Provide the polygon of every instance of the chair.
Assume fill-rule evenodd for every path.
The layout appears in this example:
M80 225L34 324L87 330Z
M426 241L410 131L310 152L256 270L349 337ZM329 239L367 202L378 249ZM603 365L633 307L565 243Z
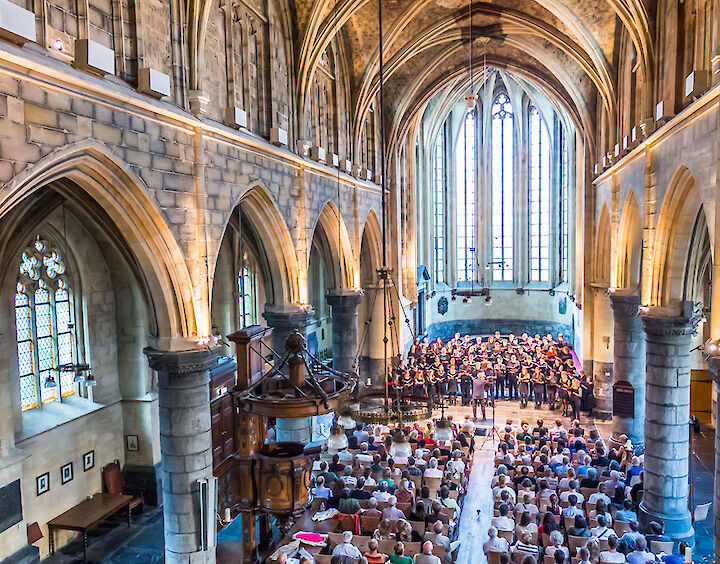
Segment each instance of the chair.
M618 521L616 520L613 525L613 528L618 538L621 538L625 533L630 531L630 523L625 521Z
M673 541L662 541L650 540L650 551L655 554L659 554L661 552L668 554L672 554L673 552L674 545Z
M410 476L410 480L412 481L414 485L416 490L418 491L421 489L422 485L422 475L418 476L412 475L414 476Z
M547 547L551 545L550 537L549 534L545 533L543 533L542 536L542 543L543 547Z
M515 554L515 561L514 559L515 564L522 564L523 561L526 556L530 556L536 559L538 555L536 554L529 553L520 551L516 551Z
M564 524L565 530L567 530L574 526L575 518L573 517L564 517L563 522L564 520Z
M591 537L579 537L568 535L568 543L571 555L576 554L578 549L585 546Z
M700 522L705 520L708 516L710 507L711 507L711 502L703 504L696 506L693 512L693 522Z
M344 531L354 531L355 525L355 521L352 515L344 515L340 520L340 529Z
M143 511L144 501L142 490L139 488L130 488L124 486L121 468L118 460L106 465L102 470L102 479L105 492L114 495L120 495L124 494L134 496L129 505L130 511L139 507L141 513Z
M327 499L320 497L314 497L311 505L311 509L314 513L315 512L319 511L321 504L325 503L327 507ZM362 501L361 503L360 501L361 505L362 507Z
M554 556L551 556L545 555L543 559L543 564L555 564Z
M361 528L364 534L370 536L374 533L377 528L381 518L380 517L364 516L360 516L361 524Z
M438 491L442 482L442 478L426 478L425 480L425 484L430 490L431 494Z
M498 536L503 538L507 540L508 544L512 544L514 533L513 531L506 531L498 530Z
M328 545L331 551L336 546L343 543L343 536L344 532L328 532Z
M332 555L326 554L328 555L322 554L315 554L317 555L313 555L314 561L315 559L315 564L331 564L332 560Z
M609 550L609 545L607 537L596 539L598 540L599 548L600 552L607 551Z
M487 558L488 564L499 564L500 562L500 558L501 554L505 554L504 553L497 551L490 551L486 554Z

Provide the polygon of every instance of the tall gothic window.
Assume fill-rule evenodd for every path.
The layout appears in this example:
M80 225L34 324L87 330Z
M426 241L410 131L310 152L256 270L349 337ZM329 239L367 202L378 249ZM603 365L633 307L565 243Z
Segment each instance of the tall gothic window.
M239 321L240 327L244 327L255 324L258 318L257 273L256 263L246 251L243 256L243 265L238 279L239 297Z
M569 160L566 134L564 128L561 123L559 130L560 142L560 228L561 280L565 282L569 282Z
M547 282L549 278L550 226L550 142L547 128L537 109L531 105L529 109L529 149L530 165L529 206L530 213L529 232L529 238L530 280L534 282Z
M443 126L438 136L435 147L434 164L434 258L436 282L445 282L445 166L445 159L444 155L445 145L445 130Z
M513 281L513 219L514 197L514 143L513 126L514 122L513 109L509 98L504 92L496 97L492 107L492 189L491 193L492 205L492 264L493 279L497 281Z
M456 178L456 248L457 280L462 281L475 280L475 217L476 195L476 145L475 141L476 123L476 113L474 109L466 114L464 125L458 140L456 151L456 160L459 169Z
M21 409L25 410L37 407L50 401L58 400L74 393L73 372L56 372L58 366L74 362L73 347L73 331L71 295L65 276L65 266L61 255L38 236L30 247L23 251L20 260L15 299L15 313ZM58 383L53 387L46 385L50 376Z

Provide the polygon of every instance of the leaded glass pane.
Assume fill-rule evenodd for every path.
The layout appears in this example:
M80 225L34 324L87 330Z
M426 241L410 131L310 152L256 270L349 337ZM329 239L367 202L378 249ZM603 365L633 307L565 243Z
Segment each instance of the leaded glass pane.
M529 115L530 188L529 186L530 206L529 238L530 242L530 267L531 281L545 282L549 280L550 210L550 148L549 135L544 122L537 109L531 106Z
M445 159L444 155L445 147L445 133L443 128L436 141L434 165L434 212L435 252L435 266L436 282L445 282L445 247L444 243L445 237Z
M475 220L476 166L476 117L475 110L471 110L466 115L463 130L458 141L456 151L456 160L458 169L456 191L456 269L458 281L467 281L475 279Z
M37 406L38 403L36 394L35 379L34 375L20 377L20 386L21 408L23 410L29 409Z
M504 93L497 96L492 107L492 128L491 132L492 178L491 206L492 210L492 241L493 279L501 281L513 281L513 232L514 186L514 144L513 140L514 130L514 119L512 105L508 96Z

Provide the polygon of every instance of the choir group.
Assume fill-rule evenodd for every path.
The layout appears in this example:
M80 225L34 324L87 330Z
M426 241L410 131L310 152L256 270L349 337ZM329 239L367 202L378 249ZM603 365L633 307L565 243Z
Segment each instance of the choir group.
M504 336L497 331L486 339L455 333L454 337L444 342L439 338L431 342L426 338L421 342L416 340L409 350L406 361L402 361L392 372L390 385L400 394L428 397L438 401L446 397L451 404L455 404L459 395L463 406L472 403L476 414L479 405L485 420L485 406L496 399L519 399L523 408L532 400L538 409L546 402L552 411L559 405L564 416L578 418L581 409L591 410L592 382L583 378L582 371L576 367L571 345L565 341L563 335L530 336L524 332L520 337L512 334Z

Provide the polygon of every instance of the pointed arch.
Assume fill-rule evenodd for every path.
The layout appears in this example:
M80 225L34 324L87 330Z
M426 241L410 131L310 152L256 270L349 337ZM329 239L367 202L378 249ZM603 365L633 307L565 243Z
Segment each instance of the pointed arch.
M278 207L268 189L261 184L257 183L242 195L238 204L244 214L250 222L265 255L270 276L267 297L269 302L278 304L287 303L301 304L299 286L298 265L294 245L285 221Z
M650 286L650 305L663 305L690 298L687 294L687 271L694 242L694 235L699 214L704 214L701 197L694 178L686 166L681 166L673 177L663 201L657 226L655 241L653 249Z
M368 256L362 259L369 259L372 273L382 266L382 229L380 221L375 211L371 209L366 217L361 237L361 254L363 247L363 242L367 243Z
M594 273L595 283L601 286L609 286L611 257L610 251L611 243L611 230L609 212L606 204L604 202L600 215L596 240L595 257L595 269Z
M359 285L359 275L347 227L335 203L331 201L327 201L319 215L316 222L311 231L308 241L312 240L319 227L326 239L330 252L330 267L332 271L336 289L347 288L357 289Z
M74 202L88 212L117 244L138 279L148 305L151 331L158 340L156 347L173 348L172 339L198 337L199 324L205 322L198 319L194 287L181 250L161 211L140 178L105 145L91 139L66 146L51 153L18 175L0 191L0 219L10 218L14 212L26 207L33 195L52 184L54 190ZM7 252L9 230L16 228L15 221L5 221L0 236L0 256Z
M643 236L640 212L637 200L631 189L626 198L621 215L618 231L618 243L616 256L617 260L616 269L616 288L639 288L641 272L642 240Z

